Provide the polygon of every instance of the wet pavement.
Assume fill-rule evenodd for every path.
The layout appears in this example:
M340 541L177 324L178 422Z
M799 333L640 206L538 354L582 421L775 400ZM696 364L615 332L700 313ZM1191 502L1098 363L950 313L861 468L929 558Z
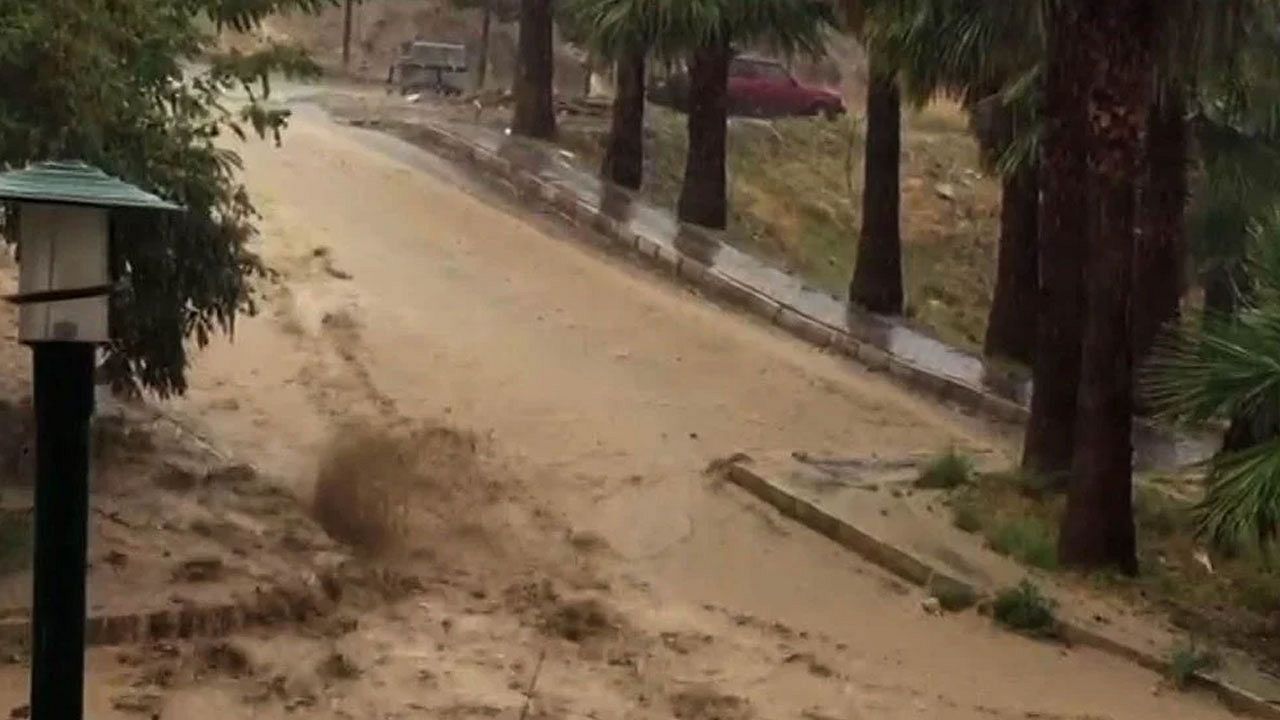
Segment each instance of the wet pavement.
M844 330L857 340L880 349L914 367L1027 407L1031 396L1031 381L1008 369L936 339L896 318L868 313L849 306L845 300L812 287L799 278L736 247L731 234L689 227L677 222L669 211L655 206L624 189L604 182L575 163L574 153L545 144L509 136L483 125L434 119L430 120L476 147L507 160L514 167L574 195L580 203L619 222L629 232L642 236L659 246L695 260L744 285L751 286L780 303L833 328ZM1135 430L1135 464L1139 470L1174 470L1202 460L1214 451L1217 440L1207 435L1175 432L1140 420ZM385 140L369 139L377 133L362 133L365 141L385 152L393 152Z

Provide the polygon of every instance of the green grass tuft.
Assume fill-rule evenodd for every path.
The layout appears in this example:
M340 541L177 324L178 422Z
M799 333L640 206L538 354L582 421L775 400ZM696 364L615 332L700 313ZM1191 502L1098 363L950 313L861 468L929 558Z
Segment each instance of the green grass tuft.
M1172 650L1166 674L1177 689L1186 689L1197 676L1202 673L1212 671L1220 666L1220 657L1212 651L1199 649L1193 641L1176 647Z
M1051 637L1055 635L1057 623L1055 615L1056 603L1041 592L1038 587L1028 580L1023 580L1018 586L1001 591L997 596L992 607L993 618L1000 624L1014 631L1038 637Z
M983 529L983 521L981 513L972 500L967 499L954 502L952 509L953 515L952 521L955 527L967 533L976 533Z
M974 461L968 456L958 452L953 448L932 459L921 472L915 484L920 488L949 490L969 484L974 480L976 473Z
M1053 570L1058 567L1056 543L1056 534L1046 523L1035 517L1021 517L1008 520L996 527L989 537L991 547L997 552L1030 566L1046 570Z
M941 608L947 612L961 612L975 605L978 600L976 593L969 587L962 585L949 583L933 588L932 596L937 599Z

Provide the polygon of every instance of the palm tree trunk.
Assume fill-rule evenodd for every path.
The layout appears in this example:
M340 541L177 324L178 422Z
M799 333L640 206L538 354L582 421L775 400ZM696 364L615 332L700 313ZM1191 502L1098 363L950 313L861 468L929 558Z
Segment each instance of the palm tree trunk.
M1077 71L1093 76L1088 96L1079 99L1089 107L1088 161L1096 210L1089 227L1086 272L1086 307L1073 474L1061 530L1059 552L1062 563L1080 568L1113 567L1129 574L1137 573L1136 542L1132 510L1132 433L1133 391L1131 335L1129 317L1137 219L1137 188L1141 180L1153 74L1157 0L1090 0L1082 4L1079 39L1088 57Z
M350 53L353 19L353 8L354 0L345 0L343 29L342 36L342 63L344 71L349 69L350 61Z
M1136 250L1132 309L1134 358L1139 365L1145 360L1163 327L1178 318L1184 278L1184 261L1186 256L1185 211L1188 194L1188 131L1185 115L1185 99L1181 88L1172 88L1166 92L1151 114L1147 146L1148 169L1144 187L1142 229L1138 237Z
M1063 478L1071 471L1081 353L1084 245L1088 216L1088 176L1084 153L1087 137L1087 119L1084 102L1089 76L1081 71L1082 55L1077 37L1078 12L1075 3L1058 3L1050 18L1045 88L1045 121L1041 163L1041 205L1038 255L1040 286L1031 411L1026 430L1022 466L1027 472L1050 478Z
M553 138L556 132L556 121L553 102L553 25L552 0L521 0L519 27L519 64L515 86L515 109L511 132L523 136L544 139Z
M617 63L617 92L613 105L612 124L602 170L603 177L619 185L632 189L640 189L643 178L643 142L645 89L646 53L643 47L622 54Z
M1034 361L1039 283L1037 256L1039 202L1039 173L1033 162L1004 178L997 279L984 345L985 355L1006 358L1028 364Z
M489 53L491 39L492 9L492 0L482 0L482 22L477 59L475 89L479 91L484 89L487 80Z
M900 209L900 151L901 97L894 72L878 67L873 52L867 94L867 120L862 225L857 254L855 271L849 290L850 302L876 313L898 315L902 313L904 298L901 262Z
M726 154L727 144L727 101L728 69L731 58L731 51L726 41L701 47L693 53L689 74L690 79L688 127L689 145L684 180L678 203L678 217L682 221L716 229L724 229L727 223Z

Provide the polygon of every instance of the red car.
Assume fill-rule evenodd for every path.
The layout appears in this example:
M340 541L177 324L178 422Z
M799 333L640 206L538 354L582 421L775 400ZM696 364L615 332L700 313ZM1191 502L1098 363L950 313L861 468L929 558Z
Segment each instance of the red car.
M833 119L847 112L840 94L824 89L805 85L796 80L781 63L771 59L748 56L738 56L731 62L729 74L728 101L730 114L761 117L798 116L822 116ZM687 75L679 74L650 91L650 98L653 102L687 111L689 81Z

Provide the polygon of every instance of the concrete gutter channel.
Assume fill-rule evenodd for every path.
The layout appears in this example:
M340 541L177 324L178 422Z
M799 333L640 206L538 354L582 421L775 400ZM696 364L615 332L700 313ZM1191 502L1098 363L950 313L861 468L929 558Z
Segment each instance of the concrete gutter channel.
M587 192L560 178L564 171L547 160L552 151L510 141L482 128L451 128L434 121L351 121L354 126L387 131L411 143L479 169L482 178L520 200L558 213L565 221L589 231L589 241L632 254L654 270L699 289L711 297L759 317L817 348L838 353L876 372L884 372L905 387L1002 424L1024 424L1028 416L1025 387L1001 394L917 363L895 351L890 334L856 332L854 327L867 321L850 316L844 323L833 322L830 311L811 313L812 303L793 303L770 294L738 276L741 265L718 262L718 253L730 248L715 233L692 226L634 221L641 212L653 212L623 190L606 186ZM979 597L991 595L992 587L977 587L914 554L849 523L753 471L749 462L738 462L728 467L728 478L783 513L910 583L934 590L948 585L969 590ZM1169 669L1167 658L1082 624L1064 621L1060 629L1065 641L1106 652L1160 673ZM1256 717L1280 719L1280 706L1215 674L1199 673L1194 682L1217 695L1229 709ZM1200 438L1177 438L1158 426L1139 421L1139 456L1143 439L1160 447L1146 465L1172 467L1186 464L1204 451ZM949 349L954 356L979 361L963 352ZM530 153L543 156L538 162L527 163ZM630 218L616 209L618 205L634 213ZM1008 387L1007 378L996 383Z

